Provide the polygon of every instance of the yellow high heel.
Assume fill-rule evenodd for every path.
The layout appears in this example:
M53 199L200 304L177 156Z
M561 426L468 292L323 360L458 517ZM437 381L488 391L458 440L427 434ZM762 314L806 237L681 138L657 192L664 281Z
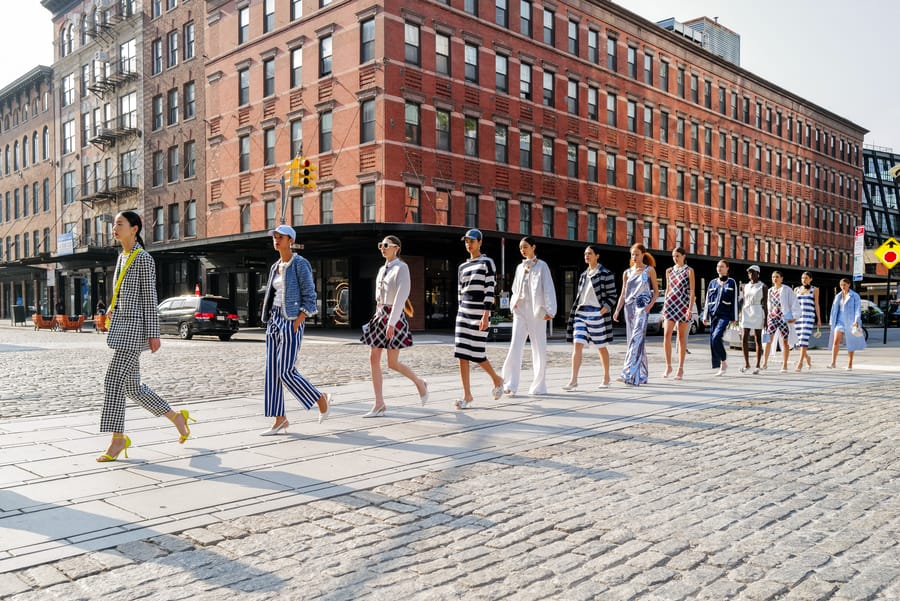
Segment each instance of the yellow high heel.
M188 423L191 422L197 423L197 420L191 417L188 410L182 409L178 413L182 416L184 420L185 427L187 432L179 436L179 444L183 444L189 439L191 435L191 431Z
M114 455L107 453L105 453L95 459L98 462L111 462L116 461L121 453L124 452L125 458L128 459L128 454L127 449L132 445L131 439L126 435L123 434L119 435L113 435L113 440L125 440L125 445L119 452Z

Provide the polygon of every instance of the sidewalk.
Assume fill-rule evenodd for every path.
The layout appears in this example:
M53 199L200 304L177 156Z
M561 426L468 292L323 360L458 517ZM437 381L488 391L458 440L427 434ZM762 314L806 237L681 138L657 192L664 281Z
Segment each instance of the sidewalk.
M872 508L883 499L893 505L877 514L887 529L864 537L890 537L894 548L900 513L895 466L873 464L855 477L839 470L856 464L878 435L891 436L897 426L883 427L897 406L900 349L894 344L858 355L854 371L816 369L812 372L709 378L708 351L695 345L685 381L653 380L650 385L597 391L596 369L583 373L580 392L560 393L569 371L556 366L548 372L549 396L490 399L486 376L474 372L476 408L461 412L450 409L459 383L455 374L429 377L432 397L423 409L409 384L388 378L386 387L407 392L393 397L386 419L361 420L370 400L370 384L363 382L338 387L332 417L319 427L315 414L289 409L290 434L260 439L270 420L259 416L260 396L237 396L184 405L199 417L191 440L179 447L170 424L129 408L130 458L99 465L95 414L78 412L62 417L0 421L0 596L72 585L87 577L95 578L150 561L141 574L189 569L191 548L209 561L223 553L241 556L238 572L258 598L311 598L280 583L302 584L307 565L285 574L256 567L255 553L271 554L285 545L301 544L294 554L320 556L316 535L302 544L267 532L292 524L327 539L348 537L336 560L320 565L319 595L337 582L351 592L323 598L362 598L361 584L340 567L347 551L375 544L398 550L380 560L402 560L404 579L414 564L417 577L401 586L389 578L377 598L418 598L408 586L438 585L448 570L465 581L468 570L485 570L483 586L502 581L523 562L517 548L529 557L565 557L540 545L550 532L590 545L586 561L618 566L632 555L648 574L665 561L630 535L657 521L668 503L685 504L705 522L726 517L702 511L747 484L748 456L772 458L753 477L781 481L778 461L794 461L826 449L830 457L808 475L798 475L804 487L834 471L841 485L809 493L835 499L869 497ZM818 508L822 523L791 522L791 511L780 513L785 491L800 485L784 483L747 502L773 517L783 530L772 534L772 543L788 534L864 528L856 508L839 521ZM423 545L430 527L443 536L475 536L455 560L417 559L401 533L415 524L417 545ZM872 399L872 423L859 425L830 411L853 411L846 398ZM236 586L215 579L206 585L211 598L232 598ZM571 598L551 592L570 590L556 580L526 598ZM698 544L709 553L725 552L712 527ZM592 575L576 599L629 581L596 583ZM699 578L696 566L665 563L684 578ZM509 532L507 541L497 547L477 532ZM570 496L585 483L606 483L576 501ZM454 517L436 521L430 502L439 502ZM609 453L618 440L633 449L613 461ZM497 481L488 475L509 465L517 475ZM614 482L629 483L629 487L597 503ZM877 565L894 579L900 569L896 555L893 563ZM866 485L862 474L883 472L877 488ZM642 517L629 516L630 506L649 504ZM725 462L708 472L699 466L712 458ZM201 583L214 576L197 569L191 579ZM815 427L835 423L838 430L816 435ZM662 529L667 532L687 518L681 513ZM695 543L671 542L682 555ZM483 564L485 551L496 558L492 570ZM458 592L480 590L476 578ZM160 598L175 598L159 580ZM432 598L455 598L452 587ZM723 591L708 598L743 598ZM383 531L399 541L378 542ZM824 353L817 351L815 365L825 365ZM694 452L687 465L676 454ZM655 486L673 489L661 496Z

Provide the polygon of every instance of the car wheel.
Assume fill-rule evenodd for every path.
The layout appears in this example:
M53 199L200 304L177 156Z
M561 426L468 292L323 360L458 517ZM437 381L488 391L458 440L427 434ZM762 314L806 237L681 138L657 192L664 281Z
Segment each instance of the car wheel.
M190 340L193 336L191 332L190 325L188 322L182 322L179 326L179 337L184 340Z
M232 338L232 334L219 334L218 337L220 341L228 341Z

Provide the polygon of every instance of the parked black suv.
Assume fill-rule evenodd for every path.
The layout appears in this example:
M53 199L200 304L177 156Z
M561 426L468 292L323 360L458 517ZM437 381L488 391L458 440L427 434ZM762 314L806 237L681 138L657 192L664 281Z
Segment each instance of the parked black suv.
M181 339L190 340L194 335L217 336L223 341L229 340L239 330L239 318L232 302L227 298L216 296L186 296L167 298L158 305L158 311L160 330L161 334L177 334Z

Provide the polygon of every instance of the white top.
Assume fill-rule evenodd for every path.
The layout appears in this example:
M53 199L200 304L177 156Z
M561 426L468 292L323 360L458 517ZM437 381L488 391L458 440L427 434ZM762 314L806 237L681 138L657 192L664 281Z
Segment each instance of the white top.
M272 307L280 307L283 305L284 291L284 283L283 270L281 266L276 271L272 282L273 290L273 298Z
M592 276L597 274L597 269L592 270L588 269L582 288L579 292L578 302L578 306L585 306L600 307L600 302L594 290L592 280Z
M399 321L411 288L410 276L407 264L397 257L380 268L376 280L376 303L380 306L391 306L391 311L388 323L393 325Z

